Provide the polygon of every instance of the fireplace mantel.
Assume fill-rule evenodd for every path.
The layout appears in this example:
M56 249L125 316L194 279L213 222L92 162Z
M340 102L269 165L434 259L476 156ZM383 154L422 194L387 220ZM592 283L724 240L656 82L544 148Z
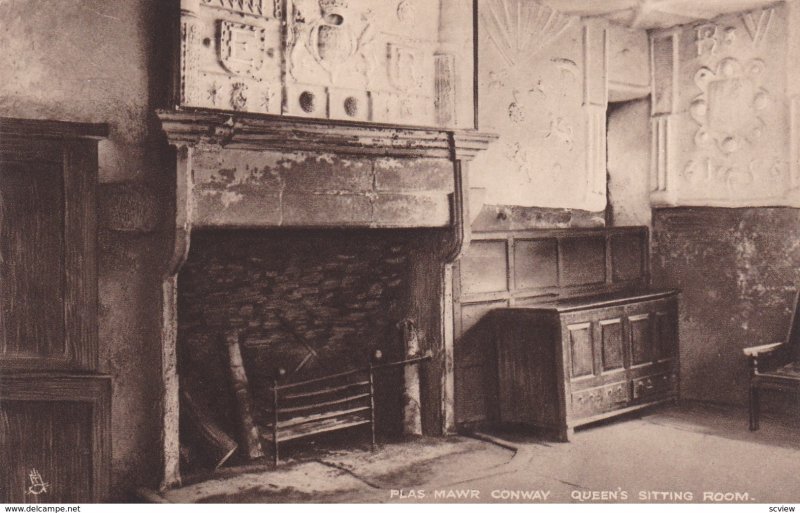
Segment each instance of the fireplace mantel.
M204 229L225 230L244 229L268 238L287 228L318 229L292 233L292 237L333 229L352 229L371 236L404 235L414 244L408 252L408 318L415 319L422 336L419 347L434 354L422 375L421 420L425 435L453 432L453 375L452 266L470 240L467 193L470 161L497 137L469 128L474 119L475 98L473 1L445 0L434 2L332 2L327 0L236 2L181 0L173 100L169 109L156 111L167 139L176 150L174 243L163 281L162 353L163 383L163 487L179 483L178 380L176 364L178 275L188 254L192 234Z
M477 131L338 121L199 109L157 110L168 142L177 150L174 244L163 282L162 356L164 395L163 486L173 486L180 481L178 466L178 378L176 368L178 274L187 257L192 233L195 229L348 228L367 229L378 228L435 229L421 234L412 257L410 317L420 320L425 349L433 351L434 359L425 371L426 388L422 392L424 433L443 434L454 430L453 400L452 274L452 264L469 243L468 163L497 137Z
M455 130L297 118L281 116L193 109L157 111L169 143L178 149L177 184L179 229L188 233L194 228L269 228L273 227L332 228L452 228L460 247L447 253L457 255L464 241L468 241L467 163L497 138L493 135L472 130Z
M282 116L250 114L204 110L158 110L157 114L170 144L177 147L216 146L220 149L263 150L292 152L299 151L359 156L407 158L438 158L452 160L471 160L477 153L486 149L497 137L493 134L471 130L450 130L446 129L296 118Z

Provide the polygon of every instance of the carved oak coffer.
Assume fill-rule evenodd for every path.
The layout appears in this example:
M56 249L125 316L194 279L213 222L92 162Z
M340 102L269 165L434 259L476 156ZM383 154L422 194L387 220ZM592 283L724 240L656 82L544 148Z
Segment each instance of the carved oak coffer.
M498 309L490 314L496 346L499 384L499 415L501 423L531 426L556 435L560 441L567 441L574 427L678 398L678 369L677 290L610 294L566 300L542 306Z

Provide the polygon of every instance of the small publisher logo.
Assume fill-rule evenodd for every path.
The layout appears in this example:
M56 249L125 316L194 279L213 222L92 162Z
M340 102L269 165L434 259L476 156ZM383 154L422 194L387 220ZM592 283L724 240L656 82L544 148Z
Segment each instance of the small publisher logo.
M29 477L31 484L25 493L27 495L39 495L48 491L49 483L45 483L41 475L37 469L32 469L29 474Z

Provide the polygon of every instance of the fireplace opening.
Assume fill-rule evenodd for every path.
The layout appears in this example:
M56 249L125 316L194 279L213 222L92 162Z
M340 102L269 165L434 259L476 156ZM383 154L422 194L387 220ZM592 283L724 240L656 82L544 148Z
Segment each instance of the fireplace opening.
M196 419L184 413L190 401L193 410L203 412L204 420L239 444L227 464L244 463L261 456L243 441L241 399L232 373L230 343L237 344L246 381L246 393L253 425L263 442L273 415L273 383L290 384L368 367L379 350L382 363L403 361L407 356L406 342L409 324L416 329L420 309L413 293L415 257L428 230L352 229L317 230L295 229L243 230L195 230L189 255L178 277L178 366L181 390L181 447L183 468L191 471L218 464L227 454L209 455L198 441ZM402 367L375 370L374 397L374 427L379 439L397 438L404 433L404 371ZM327 440L348 447L370 439L370 426L322 435L311 441L300 440L287 446L290 453ZM270 444L264 442L263 454L269 458ZM417 335L425 338L424 326Z

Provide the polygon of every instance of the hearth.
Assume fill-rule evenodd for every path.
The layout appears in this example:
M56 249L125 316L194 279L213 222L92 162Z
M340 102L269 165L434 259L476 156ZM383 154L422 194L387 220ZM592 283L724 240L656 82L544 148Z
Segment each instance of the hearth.
M272 230L204 230L194 233L190 254L178 278L178 358L182 389L228 433L237 434L241 424L231 383L228 341L233 337L239 344L251 398L254 423L266 436L273 413L272 383L290 384L366 367L377 350L385 362L401 361L407 357L403 338L405 323L418 324L412 313L411 268L419 234L414 230L373 230L365 229L297 230L278 229ZM376 431L382 435L399 435L403 428L403 373L398 369L376 373Z

